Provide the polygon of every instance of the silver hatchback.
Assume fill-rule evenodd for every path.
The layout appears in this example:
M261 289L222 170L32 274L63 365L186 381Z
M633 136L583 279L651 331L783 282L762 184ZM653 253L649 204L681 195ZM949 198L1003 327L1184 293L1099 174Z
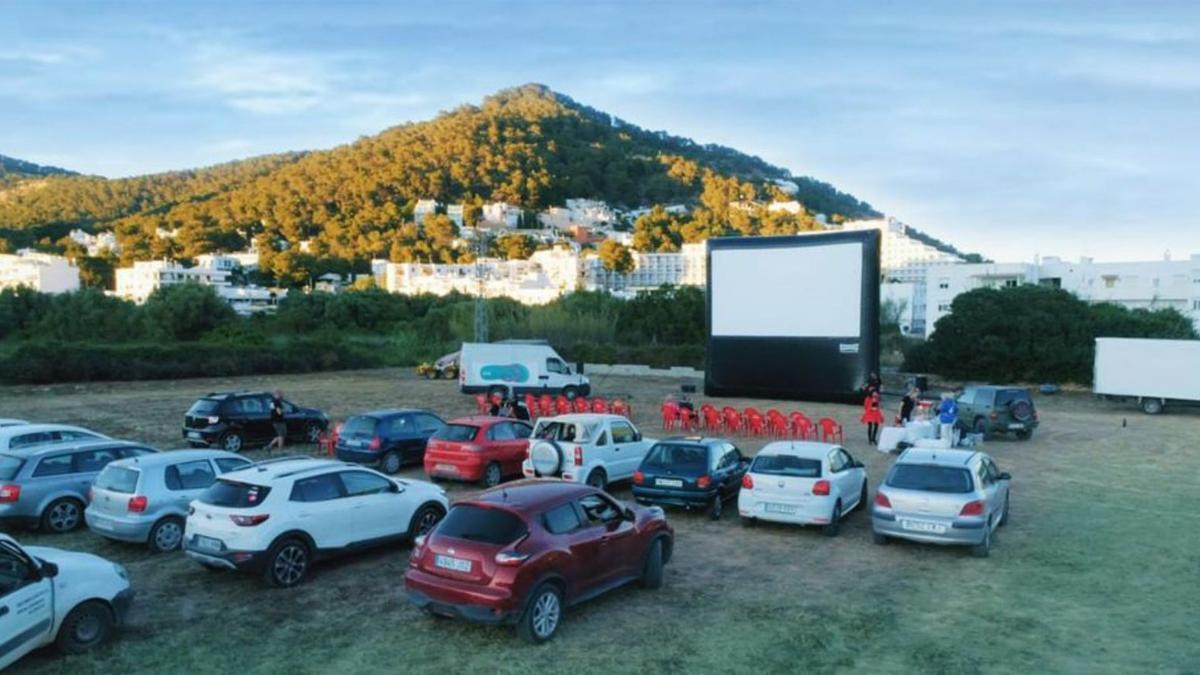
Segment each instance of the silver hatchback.
M1008 521L1010 475L1000 471L991 457L982 452L946 449L911 448L902 453L877 490L872 509L873 538L877 544L885 544L891 537L929 543L970 546L975 557L986 557L990 551L995 530Z
M203 449L190 449L165 452L156 455L136 457L110 463L93 483L91 502L85 513L87 524L93 532L107 538L122 541L147 544L153 552L163 552L179 548L190 503L204 493L219 475L248 467L253 462L243 457L226 451Z

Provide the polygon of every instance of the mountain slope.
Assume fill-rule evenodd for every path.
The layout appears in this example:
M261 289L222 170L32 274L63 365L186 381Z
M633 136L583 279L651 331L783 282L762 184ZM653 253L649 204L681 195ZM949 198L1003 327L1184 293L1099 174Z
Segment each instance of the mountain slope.
M74 175L74 172L58 167L40 165L0 154L0 189L26 179L36 179L51 176L57 176Z
M357 261L386 253L398 237L419 236L401 232L417 199L434 197L444 202L503 200L530 208L543 208L573 197L590 197L629 207L657 203L698 202L708 175L744 181L741 191L766 199L771 181L790 180L800 187L797 197L812 211L855 217L876 215L870 206L815 179L792 176L788 171L727 148L648 131L575 102L540 85L526 85L489 96L478 106L464 105L428 121L392 127L375 136L329 150L261 157L204 169L114 180L77 176L47 178L34 189L0 191L0 234L54 240L71 227L116 230L128 257L195 253L239 245L265 232L292 241L316 239L316 255ZM178 233L172 246L152 241L158 227Z

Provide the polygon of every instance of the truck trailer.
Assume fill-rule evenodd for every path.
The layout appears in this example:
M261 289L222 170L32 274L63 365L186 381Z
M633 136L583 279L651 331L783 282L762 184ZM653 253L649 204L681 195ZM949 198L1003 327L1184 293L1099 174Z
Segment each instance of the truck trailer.
M1094 393L1105 398L1135 399L1146 414L1159 414L1168 406L1200 406L1200 340L1139 339L1135 338L1096 338L1094 372Z

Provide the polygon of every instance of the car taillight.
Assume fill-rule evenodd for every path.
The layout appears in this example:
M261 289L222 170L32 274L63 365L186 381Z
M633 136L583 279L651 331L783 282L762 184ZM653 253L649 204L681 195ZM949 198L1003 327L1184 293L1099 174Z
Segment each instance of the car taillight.
M826 480L819 480L812 486L812 494L819 496L827 496L830 494L831 486L830 482Z
M892 508L889 498L884 494L878 491L875 496L874 501L875 505L885 508Z
M378 436L374 436L371 440L368 446L369 450L379 450L382 446L382 439Z
M134 513L141 513L145 512L148 506L148 498L145 496L132 496L128 501L128 511Z
M7 484L0 487L0 503L13 503L18 501L21 493L21 486L14 484Z
M983 501L979 500L975 500L965 504L962 508L959 515L962 516L978 516L983 514L985 505Z
M414 566L423 554L424 550L423 550L427 540L427 535L421 535L413 539L413 547L410 556L410 561Z
M257 514L248 516L236 515L231 515L230 518L237 526L250 527L256 526L268 520L269 516L268 514Z
M529 554L524 554L511 550L504 550L497 553L494 559L496 564L504 566L519 566L529 558Z
M633 480L634 484L640 485L644 483L645 478L644 474L641 470L637 470L633 476Z
M217 425L220 421L220 416L207 416L207 422L211 425Z
M699 477L696 482L697 487L702 489L707 488L711 485L711 477L706 474Z
M574 450L574 462L575 466L583 466L583 450L581 446L576 446Z
M751 475L747 473L748 474L744 474L742 481L742 489L754 489L754 484Z

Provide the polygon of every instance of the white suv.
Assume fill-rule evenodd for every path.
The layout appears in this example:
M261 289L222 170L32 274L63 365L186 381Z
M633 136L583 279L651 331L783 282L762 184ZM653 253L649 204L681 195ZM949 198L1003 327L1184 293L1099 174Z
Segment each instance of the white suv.
M627 418L618 415L602 414L569 414L540 419L533 430L527 456L522 466L525 477L560 477L566 480L585 483L598 489L604 489L608 483L632 478L645 456L656 441L642 438L641 434Z
M344 552L423 535L439 522L449 507L445 491L429 482L396 479L358 465L304 456L263 461L246 469L223 474L202 497L191 503L184 533L184 549L188 556L206 566L262 573L266 582L279 587L293 587L306 577L315 561Z

